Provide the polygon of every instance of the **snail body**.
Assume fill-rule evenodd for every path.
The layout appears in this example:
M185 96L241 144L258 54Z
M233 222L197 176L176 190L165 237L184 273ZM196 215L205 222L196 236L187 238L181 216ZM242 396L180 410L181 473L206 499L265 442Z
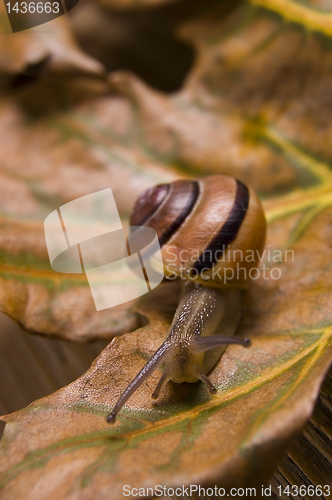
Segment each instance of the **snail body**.
M163 385L169 380L178 383L203 381L211 393L217 392L206 374L214 367L228 344L234 343L249 347L250 340L234 336L241 314L242 290L247 286L250 279L250 272L257 264L265 243L266 225L263 209L254 191L236 179L221 175L213 175L198 181L184 180L156 186L145 191L136 202L131 219L132 226L149 226L156 230L161 248L165 273L169 277L180 275L185 278L184 292L167 335L166 339L121 395L113 410L107 417L107 422L114 422L119 411L131 395L158 367L164 364L164 370L152 397L157 398ZM243 258L249 250L251 259ZM241 264L241 273L237 272Z

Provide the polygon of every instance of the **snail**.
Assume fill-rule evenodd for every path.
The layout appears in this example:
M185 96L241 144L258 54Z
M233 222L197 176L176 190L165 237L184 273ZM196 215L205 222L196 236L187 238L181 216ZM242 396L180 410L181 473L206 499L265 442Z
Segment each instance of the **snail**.
M222 175L211 175L199 180L178 180L169 184L161 184L148 189L139 196L135 204L130 222L132 226L149 226L156 230L162 253L165 277L180 276L184 278L184 291L165 341L127 387L106 419L113 424L118 413L127 400L158 367L164 364L164 371L151 398L157 399L163 385L170 380L177 383L202 381L211 394L217 391L207 376L220 358L227 344L239 344L249 348L251 341L234 336L241 314L242 292L252 277L251 271L256 268L265 243L266 223L262 206L255 192L249 187L234 178Z

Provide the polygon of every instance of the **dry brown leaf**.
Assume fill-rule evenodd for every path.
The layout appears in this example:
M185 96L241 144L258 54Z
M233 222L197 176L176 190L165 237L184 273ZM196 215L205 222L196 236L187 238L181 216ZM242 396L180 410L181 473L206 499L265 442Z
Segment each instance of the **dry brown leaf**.
M268 11L254 8L244 1L235 12L226 16L228 2L224 2L209 15L185 26L179 31L182 37L195 45L198 51L197 61L189 75L185 87L179 92L170 96L154 92L135 78L126 74L118 74L111 77L116 89L136 104L145 149L153 156L192 174L227 173L240 177L252 185L265 197L289 193L293 189L307 189L328 178L331 153L329 146L331 78L328 68L332 57L328 41L315 34L305 32L300 24L288 24ZM153 123L153 135L150 128L149 123Z
M0 72L2 80L22 75L35 78L44 77L49 74L66 76L71 75L86 75L101 78L105 77L105 70L102 64L82 51L77 44L72 34L68 20L64 16L44 25L31 28L21 32L12 34L4 2L0 2Z
M124 485L137 488L164 485L175 488L192 484L217 485L224 487L257 487L259 491L295 435L309 417L323 376L331 360L331 327L314 326L308 301L298 323L293 318L291 330L275 323L275 317L285 316L285 303L277 300L281 288L267 293L272 304L266 311L262 305L247 304L240 335L250 336L254 345L249 349L233 346L228 348L210 378L218 388L217 396L211 398L202 384L167 384L156 404L152 402L151 395L159 377L157 372L131 398L114 426L107 425L105 418L122 391L162 341L171 317L156 307L165 292L159 287L153 312L148 313L151 325L114 340L103 352L84 375L72 384L12 415L7 416L0 463L2 498L7 500L24 495L28 499L41 498L40 492L45 491L51 500L61 498L79 499L108 498L110 490L114 499L122 498ZM296 271L290 270L291 275L285 273L282 282L285 296L293 292ZM256 288L256 295L247 297L261 300L266 291L260 284ZM143 305L142 314L148 314Z
M106 84L81 81L72 85L59 83L50 89L46 81L5 96L0 102L2 146L0 154L0 192L1 233L0 238L1 256L0 267L1 271L0 304L1 310L32 331L59 336L80 341L96 338L105 338L137 328L139 324L137 314L130 311L131 302L97 313L86 277L82 274L63 274L52 270L47 253L43 223L46 216L64 203L111 186L122 221L126 223L136 197L141 190L156 183L171 180L176 176L132 149L128 149L128 138L132 133L135 117L128 103L120 96L112 96Z

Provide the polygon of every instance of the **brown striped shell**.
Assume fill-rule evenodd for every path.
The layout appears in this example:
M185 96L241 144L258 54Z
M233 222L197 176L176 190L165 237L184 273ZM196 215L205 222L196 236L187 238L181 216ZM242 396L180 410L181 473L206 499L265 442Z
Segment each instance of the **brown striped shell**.
M166 277L177 276L192 279L197 282L214 287L223 287L227 285L243 287L250 278L254 278L264 248L266 232L266 221L261 203L253 190L234 178L222 175L213 175L197 180L179 180L169 184L158 185L148 189L140 195L135 204L131 219L131 226L146 225L156 230L160 243Z

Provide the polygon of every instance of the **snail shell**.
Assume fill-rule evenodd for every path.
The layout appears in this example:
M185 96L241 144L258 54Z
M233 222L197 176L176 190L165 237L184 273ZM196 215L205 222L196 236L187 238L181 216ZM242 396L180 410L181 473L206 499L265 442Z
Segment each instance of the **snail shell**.
M266 222L262 206L255 192L240 181L224 175L214 175L198 180L179 180L169 184L162 184L148 189L140 195L134 207L131 222L132 226L146 225L156 230L160 243L166 276L178 275L190 277L195 282L214 287L224 287L225 284L242 287L249 281L251 268L257 267L264 246L266 233Z

